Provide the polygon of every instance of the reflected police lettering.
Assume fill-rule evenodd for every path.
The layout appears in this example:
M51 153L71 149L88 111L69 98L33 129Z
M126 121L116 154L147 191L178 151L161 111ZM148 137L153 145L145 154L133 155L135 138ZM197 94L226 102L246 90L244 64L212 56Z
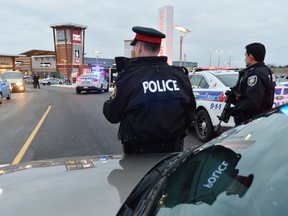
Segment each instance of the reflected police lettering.
M218 169L217 169L213 172L212 176L208 178L207 182L208 183L203 185L203 186L208 188L212 188L213 186L217 181L223 173L227 168L229 164L227 162L223 161L222 162L218 167Z
M155 80L147 81L142 82L143 90L145 95L148 92L154 93L157 92L174 91L180 91L180 89L177 84L177 81L175 80L170 79L166 80L159 80L153 81Z

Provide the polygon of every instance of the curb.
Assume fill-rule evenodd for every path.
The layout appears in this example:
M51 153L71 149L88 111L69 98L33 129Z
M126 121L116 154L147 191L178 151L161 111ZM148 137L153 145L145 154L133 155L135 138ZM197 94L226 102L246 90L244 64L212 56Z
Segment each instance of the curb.
M70 85L62 84L53 84L52 86L58 87L71 88L76 88L76 85L74 84ZM114 88L112 87L110 87L109 90L109 92L112 92Z

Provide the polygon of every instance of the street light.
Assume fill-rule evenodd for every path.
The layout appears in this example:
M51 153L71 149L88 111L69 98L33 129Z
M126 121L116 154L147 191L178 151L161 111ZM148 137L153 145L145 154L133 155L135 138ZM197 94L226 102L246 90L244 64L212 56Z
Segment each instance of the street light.
M229 55L229 62L228 60L229 64L229 67L231 67L231 58L232 52L230 50Z
M209 58L209 65L211 68L211 61L212 59L211 54L212 48L210 48L210 52L209 55L210 53Z
M60 60L64 63L64 67L65 71L64 69L66 77L65 82L67 84L71 84L70 75L68 73L68 61L66 59L62 59Z
M97 67L98 65L98 63L99 55L103 53L97 50L93 51L96 53L97 63Z
M66 59L62 59L60 60L64 63L64 67L65 71L64 69L66 76L68 76L67 70L68 68L67 67L68 61Z
M190 32L191 32L191 31L183 27L178 26L174 26L175 29L179 31L180 31L180 66L182 66L182 46L183 40L186 34Z
M216 50L216 53L218 53L218 67L220 67L220 54L223 53L223 50Z

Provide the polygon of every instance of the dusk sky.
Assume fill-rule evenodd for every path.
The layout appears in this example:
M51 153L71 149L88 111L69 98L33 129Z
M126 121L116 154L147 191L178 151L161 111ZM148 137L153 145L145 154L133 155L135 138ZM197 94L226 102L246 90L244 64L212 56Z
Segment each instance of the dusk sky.
M288 65L288 25L284 22L288 21L288 0L256 0L252 1L244 0L219 0L215 1L209 0L196 1L186 0L147 0L143 1L135 0L47 0L1 0L1 17L0 21L2 28L0 36L0 54L18 54L33 49L54 50L53 38L51 25L61 23L73 23L88 26L85 33L85 49L86 57L95 57L95 49L102 52L100 58L111 58L124 55L124 40L133 39L135 34L130 29L134 26L141 26L157 28L159 24L158 15L158 9L165 6L172 6L174 14L174 25L180 25L192 31L185 36L183 43L183 53L188 61L198 62L198 66L209 66L211 54L211 65L216 67L220 58L220 66L226 66L231 57L231 66L244 67L244 54L246 45L253 42L259 42L265 44L267 52L265 62L266 64L281 65ZM179 61L179 43L180 31L173 30L173 61ZM219 56L216 51L223 51Z

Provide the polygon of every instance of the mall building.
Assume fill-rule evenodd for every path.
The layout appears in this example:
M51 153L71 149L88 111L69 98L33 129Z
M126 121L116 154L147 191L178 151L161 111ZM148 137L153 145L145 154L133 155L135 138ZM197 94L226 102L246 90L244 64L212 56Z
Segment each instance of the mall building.
M50 26L53 32L54 46L54 51L44 50L36 50L34 49L15 55L0 54L0 75L5 71L17 70L21 71L24 75L28 75L32 76L37 72L41 78L52 77L67 78L71 79L85 72L91 72L100 69L105 71L111 76L112 73L117 72L114 59L109 59L101 58L96 54L94 58L85 57L85 31L87 26L71 23L65 23L61 24L55 24ZM135 57L134 47L130 46L131 40L125 40L124 43L123 51L125 57ZM186 62L185 60L183 65L192 70L193 67L197 67L197 62ZM172 64L176 66L180 65L179 61L173 61Z
M41 78L54 77L65 78L65 75L61 71L57 70L55 53L54 51L38 50L29 50L29 51L22 53L18 55L0 54L0 74L6 71L10 71L17 70L21 71L24 75L28 75L32 76L37 72ZM93 68L97 67L98 62L98 67L104 69L105 71L112 70L112 72L116 72L115 61L114 59L102 58L84 57L84 63L82 67L82 72L89 72L93 71ZM184 66L190 68L197 67L197 62L184 62ZM173 61L173 65L179 65L179 61ZM72 73L72 77L80 71L78 69L76 72Z

